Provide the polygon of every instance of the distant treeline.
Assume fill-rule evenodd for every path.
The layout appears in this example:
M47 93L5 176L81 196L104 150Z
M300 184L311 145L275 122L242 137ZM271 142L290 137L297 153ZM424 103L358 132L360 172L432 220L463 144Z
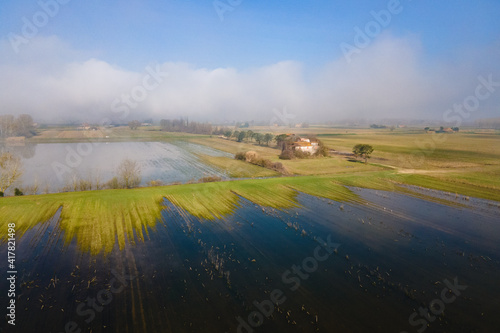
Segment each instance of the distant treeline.
M18 136L31 137L36 135L35 125L31 116L27 114L21 114L17 118L12 115L0 115L0 137L5 138L14 136Z
M213 126L209 123L201 123L193 121L189 121L186 119L181 118L179 119L172 119L174 120L166 119L162 119L160 122L161 130L171 132L183 132L197 134L212 134L213 130Z
M475 123L475 124L478 128L493 129L500 129L500 118L491 118L489 119L485 119L477 120Z

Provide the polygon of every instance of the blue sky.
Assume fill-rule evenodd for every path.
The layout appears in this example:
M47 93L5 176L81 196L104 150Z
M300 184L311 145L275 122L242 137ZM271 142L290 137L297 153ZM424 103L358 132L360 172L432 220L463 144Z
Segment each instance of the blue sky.
M26 109L29 105L26 101L16 102L34 94L38 84L49 81L69 75L68 66L80 65L82 73L98 63L110 69L110 75L143 75L147 65L159 64L174 73L180 71L179 76L192 76L198 90L184 91L184 95L199 96L206 90L200 82L211 85L215 71L224 70L227 80L223 80L221 89L239 83L255 93L254 98L262 98L266 102L251 104L262 112L290 105L299 116L307 108L321 109L322 116L342 117L339 106L362 117L367 115L363 105L373 105L393 110L387 114L374 107L378 116L420 116L419 108L425 107L421 117L433 117L453 101L460 101L475 87L479 75L500 74L498 61L500 54L500 2L495 0L420 1L416 0L386 1L297 1L221 0L228 10L220 16L211 0L116 1L74 0L58 5L58 12L39 28L35 36L26 39L28 43L18 44L18 53L12 49L14 35L23 36L23 17L33 22L35 15L43 10L40 3L54 4L56 0L27 1L3 0L0 4L0 29L1 53L0 67L7 71L17 66L32 69L18 80L26 80L36 74L36 81L27 85L26 94L0 94L0 98L6 98L13 109ZM394 85L377 94L369 91L361 104L346 106L347 102L316 95L326 83L339 88L330 92L335 95L347 88L324 77L328 72L333 77L359 77L366 90L377 82L372 67L382 68L391 72L390 62L396 61L395 67L406 75L415 75L408 83L413 90L417 86L424 89L427 81L435 83L448 74L450 81L438 83L443 90L441 101L433 92L420 91L421 96L413 105L403 102L387 105L378 101L389 98L388 92L398 87ZM348 44L356 47L356 27L365 32L368 25L377 26L372 12L388 11L391 5L399 11L390 15L390 23L368 37L368 42L346 61L341 46ZM228 94L205 101L206 111L196 110L198 116L211 114L214 110L243 109L249 113L248 101L231 95L231 106L223 106ZM258 86L265 83L269 74L277 82L297 81L284 91L277 91L267 96L260 96ZM67 107L82 110L90 107L96 115L107 111L105 107L80 103L76 106L66 99ZM46 107L40 107L41 97L35 98L40 117L50 108L63 108L52 95ZM498 110L498 98L484 102L485 115L493 117ZM184 107L176 100L177 111L166 108L167 113L191 113L195 109L203 108L203 104ZM158 99L155 104L147 101L140 107L141 111L157 114L161 112ZM73 73L76 86L82 87L82 77ZM88 95L103 101L112 98L114 91L108 97ZM168 85L182 85L173 76ZM117 77L101 77L112 84ZM287 100L287 93L298 93L302 97L292 96ZM315 100L324 99L317 105L312 105L313 94ZM398 83L406 78L393 78ZM51 92L61 85L51 86ZM20 81L18 87L26 86Z

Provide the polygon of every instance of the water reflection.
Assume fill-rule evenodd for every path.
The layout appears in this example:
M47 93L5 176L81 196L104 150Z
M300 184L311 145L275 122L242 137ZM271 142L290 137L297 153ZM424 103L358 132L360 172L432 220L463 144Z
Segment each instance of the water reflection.
M0 153L7 152L9 152L21 157L21 158L26 159L24 160L33 158L36 154L36 150L37 144L31 143L19 143L15 144L0 144Z
M226 174L200 161L196 154L202 154L231 157L230 154L210 148L187 142L174 141L172 142L116 142L28 144L17 146L0 146L1 151L9 151L21 157L24 168L24 175L17 185L26 188L36 185L39 189L38 193L49 192L57 192L69 184L75 176L81 179L99 179L102 183L112 178L118 165L123 159L128 158L135 160L139 163L142 171L142 186L151 180L159 180L167 184L175 182L183 183L212 175L228 178Z
M144 242L127 242L122 252L117 248L104 256L93 256L79 251L75 240L66 247L56 218L32 229L18 242L21 283L18 302L20 331L63 331L67 321L73 321L85 332L238 332L259 332L414 332L421 326L412 326L408 317L420 307L428 307L430 302L439 297L447 279L469 286L427 328L428 332L459 331L493 332L500 324L497 314L500 271L500 258L497 241L500 229L494 217L498 215L498 207L490 206L455 208L399 194L357 189L358 194L371 204L342 203L301 194L297 198L302 207L283 210L261 207L241 198L240 207L231 215L212 221L197 218L167 201L158 224L144 233L148 235ZM136 276L120 293L112 293L112 302L95 311L95 319L88 321L89 315L77 310L89 297L96 299L100 290L110 290L114 271ZM331 256L315 265L307 260L328 235L341 246ZM275 290L281 290L282 303L266 310L262 307ZM2 245L0 255L4 256L6 249ZM5 280L0 286L5 291Z

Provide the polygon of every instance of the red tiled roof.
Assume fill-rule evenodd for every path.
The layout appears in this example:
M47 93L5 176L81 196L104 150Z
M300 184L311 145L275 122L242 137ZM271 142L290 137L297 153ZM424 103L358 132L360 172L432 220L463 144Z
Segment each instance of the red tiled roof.
M311 143L309 142L295 142L294 145L297 146L311 146Z

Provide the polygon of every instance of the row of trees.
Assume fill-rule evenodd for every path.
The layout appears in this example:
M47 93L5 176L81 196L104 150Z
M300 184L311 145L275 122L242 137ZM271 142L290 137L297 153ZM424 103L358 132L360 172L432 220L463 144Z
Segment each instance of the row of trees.
M245 141L249 142L254 141L260 145L264 142L269 147L269 143L275 139L274 135L270 133L264 133L266 134L254 132L252 130L242 131L236 130L234 131L228 130L223 134L228 138L235 138L239 142Z
M440 126L439 130L434 129L434 128L426 127L423 129L427 132L430 132L443 133L447 132L448 129L446 129L442 126ZM450 129L454 132L459 132L459 127L453 127L451 128Z
M17 118L12 115L0 115L0 137L3 138L15 136L20 136L31 137L37 134L36 133L34 122L31 116L27 114L21 114Z
M116 176L104 183L99 172L89 173L85 178L75 173L66 179L64 187L60 190L63 192L76 191L98 190L106 188L112 189L125 188L133 188L139 186L141 182L141 170L139 165L135 160L124 159L116 169ZM22 163L20 158L8 152L5 152L0 155L0 197L3 197L6 191L18 182L23 173ZM32 185L27 187L22 187L16 188L15 195L30 194L38 194L41 186L36 177ZM49 186L46 182L43 192L48 194L49 190Z
M377 129L382 129L389 128L392 132L395 128L395 126L394 125L388 126L384 125L372 124L371 123L370 128Z
M117 168L115 172L116 176L105 182L103 182L100 172L88 173L86 177L83 177L76 173L70 176L66 181L62 191L64 192L81 191L106 189L128 189L138 187L140 184L142 179L141 174L141 169L138 163L134 160L128 159L124 159Z
M162 119L160 122L161 130L171 132L183 132L197 134L212 134L213 126L209 123L201 123L192 121L190 122L186 119L181 118L179 119L172 119L174 120L166 119Z

